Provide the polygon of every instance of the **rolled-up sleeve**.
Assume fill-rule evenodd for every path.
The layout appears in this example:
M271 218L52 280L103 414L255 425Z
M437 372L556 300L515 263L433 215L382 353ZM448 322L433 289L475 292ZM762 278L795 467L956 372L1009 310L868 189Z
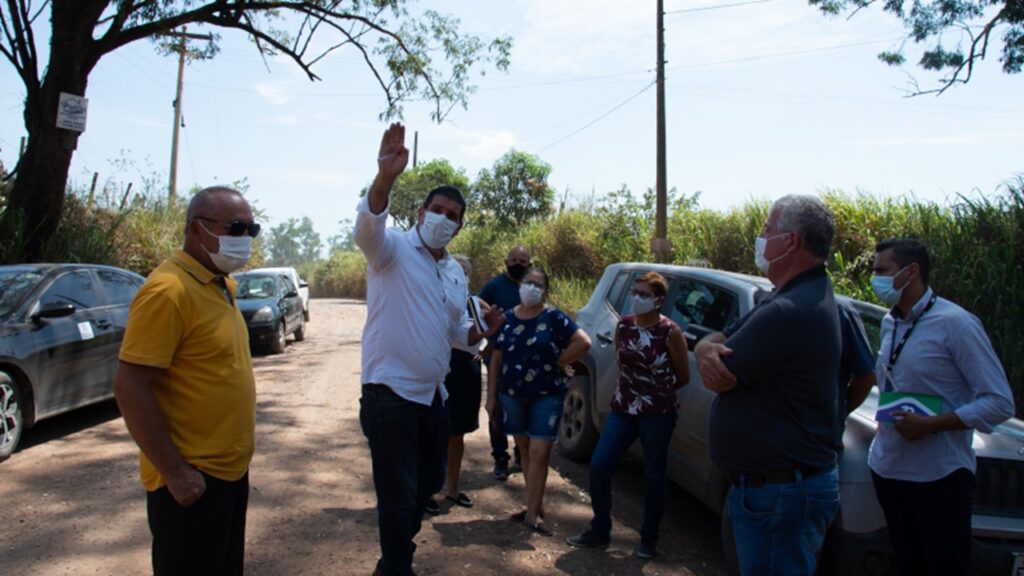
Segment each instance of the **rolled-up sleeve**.
M363 253L369 266L378 269L384 268L394 258L395 248L395 238L387 232L386 224L389 213L387 207L379 214L373 214L370 210L368 203L368 198L364 196L360 201L357 207L357 216L354 228L354 241Z
M970 387L974 397L972 401L957 408L955 412L962 422L968 427L988 434L999 424L1012 417L1015 409L1011 391L1004 371L979 320L973 316L966 316L950 334L952 338L950 348L950 352L958 368Z

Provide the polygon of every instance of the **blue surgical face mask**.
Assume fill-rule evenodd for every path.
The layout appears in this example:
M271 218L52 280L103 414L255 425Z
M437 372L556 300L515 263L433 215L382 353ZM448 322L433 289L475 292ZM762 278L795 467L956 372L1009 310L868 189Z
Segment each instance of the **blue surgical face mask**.
M901 288L897 289L894 286L894 279L907 269L909 265L904 267L892 276L885 276L873 275L871 279L871 285L875 294L882 302L891 307L895 306L899 301L903 291L909 283L905 283Z

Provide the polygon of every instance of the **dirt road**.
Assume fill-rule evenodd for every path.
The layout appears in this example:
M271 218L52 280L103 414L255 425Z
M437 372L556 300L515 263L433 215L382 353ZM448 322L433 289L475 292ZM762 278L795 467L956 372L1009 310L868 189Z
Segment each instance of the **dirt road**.
M257 356L257 452L251 467L251 492L247 536L247 573L253 575L370 575L378 553L375 504L367 445L358 425L360 340L366 307L356 301L314 300L306 342L290 344L282 356ZM644 563L631 554L637 543L642 511L641 467L628 461L615 479L613 545L606 551L569 549L563 539L585 528L590 515L585 466L554 456L545 505L555 538L543 538L506 519L518 507L523 491L522 475L515 475L505 484L490 479L491 464L486 429L468 436L462 488L477 500L473 509L443 507L443 515L426 520L417 540L416 568L418 575L541 574L620 575L724 575L716 516L676 487L670 487L659 558ZM112 401L47 421L26 432L21 450L0 466L0 575L33 576L103 574L122 576L149 573L149 540L144 495L137 479L136 451Z

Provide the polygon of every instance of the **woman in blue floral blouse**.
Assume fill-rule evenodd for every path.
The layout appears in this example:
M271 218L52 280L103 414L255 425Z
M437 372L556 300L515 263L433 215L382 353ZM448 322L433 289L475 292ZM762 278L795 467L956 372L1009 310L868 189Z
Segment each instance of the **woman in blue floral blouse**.
M545 303L549 288L547 275L541 268L533 268L524 277L520 286L521 304L506 313L506 319L498 334L488 371L488 394L486 408L489 416L493 418L498 394L502 397L504 431L513 436L521 455L526 488L526 510L513 515L513 519L521 520L534 531L546 536L552 535L543 520L543 499L552 445L557 436L567 382L565 377L572 374L571 365L591 347L590 338L570 317L560 310Z

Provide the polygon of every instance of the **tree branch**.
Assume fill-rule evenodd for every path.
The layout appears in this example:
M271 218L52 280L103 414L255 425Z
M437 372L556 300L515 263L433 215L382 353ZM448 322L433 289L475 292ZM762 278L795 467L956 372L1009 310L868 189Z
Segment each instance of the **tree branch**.
M26 88L27 97L31 97L39 91L38 68L34 47L29 47L23 17L27 12L23 2L19 0L7 0L8 8L10 15L10 28L13 29L13 34L8 27L8 22L4 19L4 32L10 46L10 51L5 50L5 55L15 66Z
M967 84L973 75L975 60L982 60L986 57L990 34L998 24L1006 18L1008 7L1004 6L983 28L981 32L976 36L965 22L959 24L971 38L971 46L967 57L953 71L952 75L941 80L942 85L938 88L923 91L917 90L911 96L930 94L941 95L956 84ZM966 70L966 74L961 79L961 75Z

